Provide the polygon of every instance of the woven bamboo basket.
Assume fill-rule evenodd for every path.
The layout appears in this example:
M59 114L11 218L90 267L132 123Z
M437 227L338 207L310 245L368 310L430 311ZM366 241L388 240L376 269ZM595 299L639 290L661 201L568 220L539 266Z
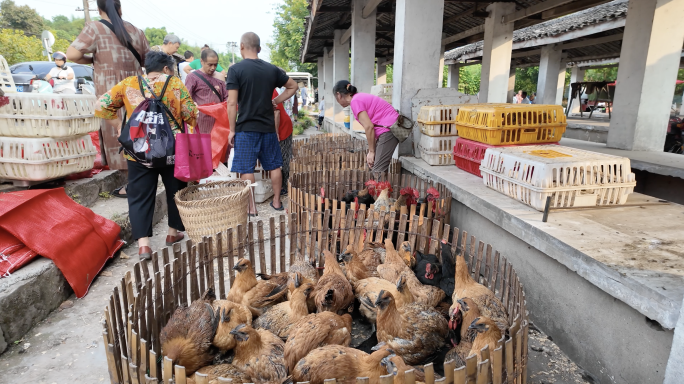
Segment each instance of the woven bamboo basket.
M434 221L430 233L425 222L409 230L408 223L417 221L402 214L398 221L403 223L394 233L383 230L382 226L370 225L361 219L354 222L353 212L348 213L345 227L326 227L322 218L341 215L340 211L283 215L266 223L258 222L227 229L225 238L222 232L197 242L190 240L153 254L151 259L136 263L114 288L104 312L103 337L111 384L163 383L187 383L185 369L161 355L160 332L178 306L189 304L208 288L213 287L219 298L225 298L235 277L233 269L234 264L233 251L251 261L256 271L273 273L286 271L297 256L320 265L318 257L323 250L337 251L338 246L343 249L350 243L380 241L389 236L396 237L397 242L409 241L416 250L435 254L441 240L451 245L452 253L464 256L472 276L493 291L507 309L510 328L507 336L498 341L494 350L483 349L481 362L473 355L466 360L465 366L456 368L454 361L431 363L425 366L425 384L507 383L525 384L527 376L529 322L523 287L510 263L489 245L458 229ZM380 376L380 384L394 384L394 375ZM197 384L208 384L206 375L196 374L194 378ZM408 370L404 384L415 384L414 374ZM435 367L443 369L444 376L435 381ZM357 378L357 384L368 384L368 378ZM240 234L237 242L232 241L234 231ZM397 219L394 211L390 220Z
M240 180L233 180L229 181L219 181L190 186L178 192L174 198L189 238L196 242L201 241L204 237L213 235L223 231L227 228L235 228L239 225L245 226L247 222L248 209L251 193L248 181Z

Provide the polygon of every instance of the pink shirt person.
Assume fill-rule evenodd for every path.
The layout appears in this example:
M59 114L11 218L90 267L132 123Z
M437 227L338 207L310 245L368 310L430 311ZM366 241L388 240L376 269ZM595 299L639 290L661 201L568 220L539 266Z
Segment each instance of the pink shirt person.
M397 120L399 115L393 107L388 102L377 96L365 93L356 93L351 100L350 106L356 120L358 120L358 114L365 111L374 125L375 135L376 141L382 134L390 131L389 127L393 125Z

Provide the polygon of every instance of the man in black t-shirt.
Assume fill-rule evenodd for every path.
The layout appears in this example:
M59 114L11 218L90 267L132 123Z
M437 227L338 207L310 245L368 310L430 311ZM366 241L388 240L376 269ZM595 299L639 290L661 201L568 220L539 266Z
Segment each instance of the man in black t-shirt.
M249 32L241 36L240 51L243 60L229 68L226 84L228 91L228 113L230 124L229 142L233 147L234 155L231 171L242 174L241 179L255 183L254 170L258 159L265 170L270 172L274 196L271 207L279 211L284 209L280 200L280 193L282 185L282 157L278 137L275 126L274 112L276 105L290 98L296 91L298 87L296 82L290 78L277 67L258 58L258 54L261 50L259 37L255 33ZM287 89L275 99L271 99L274 89L283 86ZM250 204L249 215L256 215L256 208ZM240 113L237 117L238 104Z

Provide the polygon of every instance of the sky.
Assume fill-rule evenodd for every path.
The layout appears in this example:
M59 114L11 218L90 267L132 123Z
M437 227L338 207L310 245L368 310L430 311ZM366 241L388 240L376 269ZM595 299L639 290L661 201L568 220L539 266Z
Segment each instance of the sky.
M167 31L175 33L182 39L194 45L208 44L214 49L221 52L227 52L226 42L231 41L239 42L242 33L250 31L257 33L261 39L262 50L261 59L268 60L268 50L266 43L272 41L273 23L275 15L274 9L282 0L139 0L121 0L123 19L143 30L148 27L160 28L165 25ZM40 15L48 19L58 15L83 17L83 12L74 10L83 7L83 0L14 0L17 5L28 5L37 10ZM97 9L96 0L90 0L90 9ZM98 12L91 12L91 17L97 16ZM239 55L238 48L235 55Z

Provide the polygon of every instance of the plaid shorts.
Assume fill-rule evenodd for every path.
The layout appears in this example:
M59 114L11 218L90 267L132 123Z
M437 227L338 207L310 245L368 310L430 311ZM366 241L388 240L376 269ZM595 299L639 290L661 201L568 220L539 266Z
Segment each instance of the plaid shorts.
M255 169L258 158L264 170L269 171L282 167L283 161L278 137L276 133L244 132L236 132L235 139L234 155L231 172L246 174L253 174Z

